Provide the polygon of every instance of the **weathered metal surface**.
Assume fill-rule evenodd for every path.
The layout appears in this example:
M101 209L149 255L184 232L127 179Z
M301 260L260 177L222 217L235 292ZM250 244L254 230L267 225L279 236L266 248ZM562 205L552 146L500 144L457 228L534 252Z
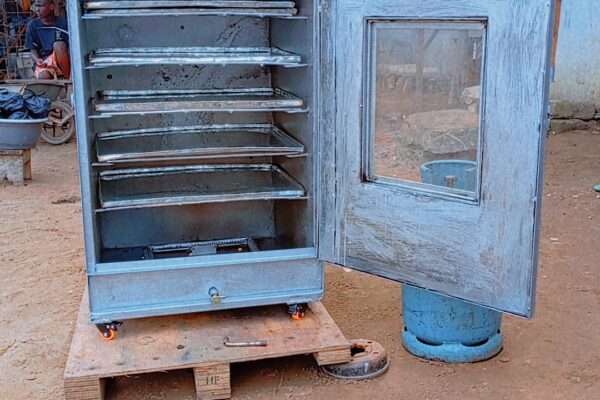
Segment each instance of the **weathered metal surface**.
M168 207L140 208L117 210L112 209L96 214L99 221L101 235L103 239L103 251L100 258L100 262L134 260L140 259L137 254L114 257L115 253L106 250L110 249L146 248L147 246L202 242L224 238L253 238L259 240L265 238L271 241L270 245L260 244L262 250L291 248L293 243L283 241L279 243L276 239L282 234L274 219L274 212L276 200L256 200L252 201L221 203L208 203ZM293 203L287 200L282 203ZM133 225L130 221L137 221Z
M112 0L101 1L89 0L84 3L84 9L124 9L147 8L199 7L212 8L291 8L296 5L293 1L280 0L260 1L238 0L144 0Z
M177 243L162 245L149 246L149 255L151 259L156 255L174 253L179 253L183 252L190 256L199 255L197 250L201 249L204 254L217 254L218 248L229 247L233 247L246 248L251 251L259 251L253 239L249 238L231 238L233 239L210 240L204 241Z
M321 263L317 260L314 248L277 251L176 258L167 260L159 259L129 262L99 264L98 271L89 275L89 288L93 322L111 321L152 316L188 313L192 311L210 311L272 304L309 302L313 299L321 297L323 290L323 272ZM223 298L219 304L212 303L209 290L213 287L217 288Z
M73 86L77 88L73 93L78 151L81 191L81 195L86 268L88 272L94 269L101 252L99 229L94 211L97 195L96 175L92 168L90 161L93 156L92 146L95 133L88 118L89 112L89 101L93 94L84 65L85 56L89 40L84 34L85 30L83 26L84 22L80 19L82 3L78 1L71 1L66 3L69 22L69 49L71 54Z
M337 261L338 250L336 237L337 221L337 174L336 167L337 161L336 146L339 136L335 134L336 124L336 101L337 97L336 88L336 31L335 16L338 0L325 0L320 2L322 9L322 17L320 26L322 38L321 50L322 54L319 63L320 74L317 78L320 93L330 93L330 97L320 99L319 104L316 129L319 133L318 144L320 150L318 159L319 165L316 185L321 189L318 193L318 201L319 207L317 208L319 223L318 229L319 239L319 258L333 262Z
M267 156L303 154L304 146L276 126L264 124L254 124L250 125L221 125L155 128L97 133L96 146L98 162L121 162L144 161L155 159L167 160L225 156Z
M184 90L139 90L135 91L119 90L102 91L94 102L94 107L97 112L113 115L122 114L151 113L205 111L271 111L275 110L290 111L300 111L304 103L302 99L282 89L276 88L251 88L247 89L208 89L200 90L194 89Z
M174 167L129 169L104 171L100 173L100 203L103 208L133 208L216 202L280 199L297 199L305 196L305 191L299 183L277 166L266 164L225 164L223 165L201 165Z
M322 295L322 268L316 257L366 271L521 315L531 315L535 277L541 172L545 107L548 78L546 60L551 10L549 1L417 0L302 0L297 10L267 1L263 6L246 8L222 1L196 7L181 6L156 9L140 1L135 9L95 8L83 12L81 2L69 2L74 78L80 90L76 94L79 151L81 163L87 263L93 320L159 315L284 302L295 303ZM457 199L439 191L364 181L364 127L366 59L365 35L371 15L388 20L398 15L427 24L432 21L477 21L493 27L486 38L486 62L482 90L481 184L475 200ZM156 135L167 126L265 123L277 125L305 145L306 158L277 157L260 163L276 163L295 178L292 183L269 170L263 174L285 184L278 186L251 179L231 180L231 174L199 187L192 177L209 176L201 173L179 174L171 189L157 185L157 199L131 185L133 198L125 199L127 208L98 208L98 184L124 183L129 180L166 181L161 173L125 177L122 181L93 165L93 148L98 132L157 129ZM299 54L308 68L263 68L259 65L152 65L133 70L132 66L87 70L84 62L93 50L112 48L143 48L148 47L217 47L272 46ZM238 237L269 239L273 243L260 251L133 261L107 262L103 254L110 250ZM185 201L234 201L196 204L169 203L170 207L143 208L135 201L159 206L179 196ZM207 291L214 286L226 298L216 306ZM232 18L203 18L204 24L197 24L196 15L240 15ZM279 201L279 195L290 190L299 201ZM293 19L244 18L272 15ZM180 15L161 24L162 15ZM81 19L113 15L120 18ZM236 184L220 191L226 181Z
M166 65L182 65L189 64L193 65L206 64L257 64L264 65L295 66L301 64L301 57L293 53L276 48L260 47L151 47L137 48L115 48L99 49L91 53L89 59L91 68L117 66Z
M326 132L336 132L336 157L335 230L335 256L333 261L373 274L409 283L507 312L529 317L533 314L539 224L542 154L545 135L549 73L548 65L552 14L551 1L510 1L495 2L468 0L458 2L402 0L340 0L335 2L335 63L336 99L324 98L324 102L335 101L336 119L334 127L326 126ZM364 42L371 15L380 16L382 21L400 13L408 20L433 21L493 21L494 29L487 29L485 71L482 86L482 124L483 130L481 174L481 188L475 201L466 201L420 186L364 182L364 123L366 73L369 63ZM361 63L347 60L366 60Z
M201 1L193 0L189 1L177 0L139 0L137 1L88 1L84 3L85 12L84 16L93 18L98 17L120 17L166 15L176 16L191 15L220 15L224 16L241 15L263 17L293 17L298 11L295 7L295 3L290 1L243 1L235 0Z
M266 8L256 9L234 8L169 8L165 9L155 8L141 9L111 9L89 10L83 15L82 19L94 19L106 17L128 17L137 16L141 17L160 16L243 16L266 17L282 17L287 18L292 17L297 14L297 9L293 8L286 9L284 8L276 8L270 9Z
M181 15L176 18L171 16L165 17L164 13L170 10L160 10L160 14L139 18L128 16L117 18L98 18L84 22L86 29L86 41L87 47L83 60L87 61L88 55L94 50L110 48L177 47L269 47L273 46L297 53L297 47L288 48L270 41L270 36L268 32L269 19L242 16L212 17L200 17L196 15ZM142 79L138 88L147 88L143 84L144 76L147 71L137 71L136 76ZM229 75L228 68L221 68L221 73L224 77ZM200 82L187 86L196 88ZM232 87L231 85L215 87Z
M319 151L318 143L319 131L316 125L318 119L316 113L319 107L318 89L316 82L319 73L318 62L320 57L319 46L320 25L318 16L312 17L312 10L320 5L318 1L306 0L298 3L301 15L308 17L306 21L293 21L282 19L271 19L269 23L271 45L293 51L302 56L302 60L310 66L306 68L271 68L271 81L273 86L281 87L303 99L306 113L274 113L273 117L277 126L289 132L305 146L305 157L300 158L282 157L276 158L278 164L303 185L307 192L307 200L286 202L285 207L276 206L274 217L277 221L297 221L302 223L294 225L285 222L278 225L278 233L283 237L290 238L297 243L318 243L318 236L315 230L319 223L316 213L319 203L316 199L317 193L320 189L315 180L319 169L317 163Z

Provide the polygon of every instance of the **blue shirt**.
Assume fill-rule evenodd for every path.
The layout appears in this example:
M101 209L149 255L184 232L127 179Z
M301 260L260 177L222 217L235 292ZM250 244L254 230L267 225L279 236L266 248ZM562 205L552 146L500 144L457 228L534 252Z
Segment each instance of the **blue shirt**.
M38 18L31 20L28 25L26 35L26 48L37 50L42 59L48 57L53 51L53 46L56 41L60 41L68 43L68 28L66 19L63 17L57 17L54 24L50 25L46 25Z

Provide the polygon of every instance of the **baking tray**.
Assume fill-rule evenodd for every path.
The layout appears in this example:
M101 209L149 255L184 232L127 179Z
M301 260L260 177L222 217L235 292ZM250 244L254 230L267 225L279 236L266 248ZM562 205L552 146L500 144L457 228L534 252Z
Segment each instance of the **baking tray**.
M109 1L88 1L84 3L85 14L83 18L116 17L171 15L175 16L182 15L243 15L265 17L291 17L297 14L294 1L255 1L225 0L206 1L196 0L163 0Z
M98 92L93 102L94 110L102 116L134 114L146 114L201 111L208 112L261 111L278 111L301 112L304 104L302 99L288 92L278 88L246 88L244 89L203 89L161 90L110 90Z
M296 155L304 153L304 146L280 128L269 124L251 124L243 125L230 124L226 125L213 125L155 128L107 132L97 134L96 139L97 161L110 163L161 160L226 157Z
M84 9L118 9L173 8L248 8L252 9L263 8L295 8L295 2L286 0L185 0L89 0L84 3Z
M89 55L89 68L99 68L119 66L169 65L227 64L231 65L252 64L285 66L289 67L301 65L301 56L275 47L151 47L138 47L136 48L112 48L98 49Z
M219 202L286 199L305 199L305 190L298 182L279 167L271 164L230 164L228 165L202 165L171 167L127 169L103 171L99 173L99 199L102 210L168 206Z
M165 16L239 16L262 17L290 18L305 19L307 17L295 17L297 9L268 9L264 8L256 9L232 8L178 8L167 8L163 9L157 8L151 8L149 9L125 9L103 10L89 10L83 15L82 19L89 20L100 19L106 17L142 17Z
M186 256L212 255L222 253L236 253L253 251L254 252L260 250L255 240L251 238L232 238L230 239L223 239L203 241L189 242L159 245L151 245L146 250L146 259L171 257L175 255Z

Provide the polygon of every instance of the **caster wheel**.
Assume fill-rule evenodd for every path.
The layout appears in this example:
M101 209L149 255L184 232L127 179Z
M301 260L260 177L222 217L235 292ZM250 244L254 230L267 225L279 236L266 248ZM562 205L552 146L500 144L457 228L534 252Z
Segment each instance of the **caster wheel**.
M305 316L307 306L304 304L293 304L288 306L288 312L293 320L302 320Z
M111 341L117 338L117 331L112 329L107 329L100 333L104 340Z
M75 133L75 125L72 106L67 103L60 101L54 101L51 106L49 117L49 122L45 123L42 128L41 136L43 140L50 144L57 145L67 143Z
M106 340L109 341L116 339L117 335L118 327L123 324L120 322L110 322L112 323L102 324L97 324L96 326L98 330L101 337Z

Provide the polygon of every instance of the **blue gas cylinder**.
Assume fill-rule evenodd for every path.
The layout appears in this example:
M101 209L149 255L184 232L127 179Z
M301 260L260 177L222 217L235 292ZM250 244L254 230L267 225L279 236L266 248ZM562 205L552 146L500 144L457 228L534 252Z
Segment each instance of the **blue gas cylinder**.
M491 358L501 350L503 341L501 331L502 313L408 285L403 285L403 308L404 330L402 337L404 347L411 353L422 358L453 363L475 362ZM466 190L472 190L476 187L477 171L476 163L470 161L451 160L447 161L435 161L422 165L421 176L423 182L441 186L446 186Z

